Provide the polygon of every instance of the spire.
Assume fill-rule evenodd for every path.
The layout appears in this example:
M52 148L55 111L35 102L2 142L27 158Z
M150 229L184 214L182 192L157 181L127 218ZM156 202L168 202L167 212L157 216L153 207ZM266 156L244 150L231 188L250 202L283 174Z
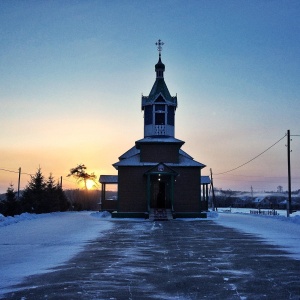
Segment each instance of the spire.
M174 137L175 123L175 111L177 107L177 96L173 97L171 95L164 80L163 74L165 70L165 66L161 60L161 56L162 46L165 44L159 39L156 43L157 49L159 53L159 58L158 62L155 66L156 75L156 79L152 88L150 92L149 96L142 96L142 109L144 112L144 137L165 136Z
M161 59L161 55L162 47L164 44L159 38L158 42L155 43L157 47L157 49L159 53L159 58L158 62L155 66L156 77L159 78L163 78L163 74L165 70L165 66L162 62Z

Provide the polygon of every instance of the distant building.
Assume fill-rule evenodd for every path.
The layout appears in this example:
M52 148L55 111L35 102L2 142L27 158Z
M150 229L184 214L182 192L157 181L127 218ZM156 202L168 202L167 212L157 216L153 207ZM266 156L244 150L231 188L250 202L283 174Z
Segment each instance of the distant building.
M118 170L118 176L100 175L100 183L102 183L102 210L112 206L111 200L108 204L105 198L105 188L106 184L118 183L118 195L115 205L114 217L130 217L147 216L158 212L172 217L187 216L200 217L203 210L207 210L207 187L210 182L207 177L202 178L203 194L201 198L201 171L206 165L196 161L189 155L181 149L184 141L175 138L175 114L177 107L177 95L172 97L164 80L165 65L161 61L161 47L163 43L159 40L157 44L159 52L158 62L155 66L156 79L148 96L142 96L141 107L144 113L144 138L136 141L134 146L119 157L119 161L112 165Z

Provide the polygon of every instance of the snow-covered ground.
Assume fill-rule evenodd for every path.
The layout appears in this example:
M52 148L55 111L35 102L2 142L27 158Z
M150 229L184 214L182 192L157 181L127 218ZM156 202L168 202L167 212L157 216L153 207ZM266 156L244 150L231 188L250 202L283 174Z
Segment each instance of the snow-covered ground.
M253 234L262 238L269 243L273 244L289 252L292 258L300 260L300 214L292 214L292 216L288 218L282 215L276 216L272 216L254 215L237 212L235 213L220 213L216 221L220 225L236 229L244 232Z
M23 214L19 216L4 218L1 214L0 219L0 295L9 291L9 287L20 282L27 276L45 272L50 268L64 263L81 250L86 242L99 236L99 233L111 228L114 225L110 222L100 222L101 219L91 216L91 212L67 212L63 213L57 213L34 215L36 214Z
M11 286L20 282L27 276L47 272L51 268L64 263L81 250L86 242L102 235L105 236L105 231L113 228L114 224L118 219L103 218L103 213L79 212L68 212L64 213L56 213L37 215L25 214L12 218L0 218L0 296L9 291ZM300 215L294 214L289 218L282 216L272 216L252 215L248 214L244 211L232 209L230 214L229 212L209 213L209 219L215 220L218 224L256 235L275 245L288 251L294 259L300 259ZM201 223L206 221L204 219L200 219ZM144 219L137 222L146 222Z

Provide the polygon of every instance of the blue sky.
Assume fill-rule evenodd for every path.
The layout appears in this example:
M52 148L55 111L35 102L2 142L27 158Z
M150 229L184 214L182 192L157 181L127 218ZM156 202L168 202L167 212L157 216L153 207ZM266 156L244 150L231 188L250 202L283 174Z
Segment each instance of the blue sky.
M20 166L25 173L34 173L40 165L45 176L52 172L55 178L67 175L69 169L80 163L85 163L90 171L98 174L116 174L112 164L139 139L143 137L143 115L140 109L141 94L148 95L155 80L154 66L159 56L154 43L160 38L165 43L161 57L166 67L165 80L172 95L178 95L178 108L176 114L176 137L186 142L183 149L207 167L202 173L208 176L210 167L216 175L245 163L284 136L288 128L293 135L300 134L299 110L300 47L300 1L88 1L82 1L0 1L0 33L1 37L0 58L0 141L0 169L17 170ZM251 184L255 190L275 190L279 184L287 188L286 140L285 139L250 164L233 172L215 177L215 186L225 189L237 189L250 190ZM300 137L292 137L292 189L300 189ZM0 170L0 192L5 191L10 183L17 184L16 174ZM21 187L25 186L29 178L23 175ZM71 182L65 181L65 187L75 187Z

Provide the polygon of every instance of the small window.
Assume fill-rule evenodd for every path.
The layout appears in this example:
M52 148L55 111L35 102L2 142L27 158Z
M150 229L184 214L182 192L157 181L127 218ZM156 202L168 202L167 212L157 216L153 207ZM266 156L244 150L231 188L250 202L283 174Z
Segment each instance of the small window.
M156 113L155 116L155 125L165 125L165 114L163 113Z

